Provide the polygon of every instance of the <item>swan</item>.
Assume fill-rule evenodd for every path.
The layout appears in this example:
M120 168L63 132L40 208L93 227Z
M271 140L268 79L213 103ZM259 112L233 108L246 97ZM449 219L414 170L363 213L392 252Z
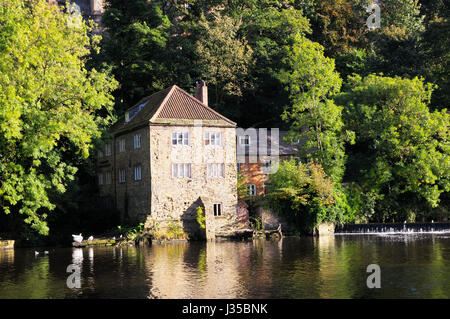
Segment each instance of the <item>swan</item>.
M88 238L88 241L92 241L94 238L95 237L91 236Z
M81 233L78 235L72 235L74 241L78 243L81 243L83 241L83 237Z

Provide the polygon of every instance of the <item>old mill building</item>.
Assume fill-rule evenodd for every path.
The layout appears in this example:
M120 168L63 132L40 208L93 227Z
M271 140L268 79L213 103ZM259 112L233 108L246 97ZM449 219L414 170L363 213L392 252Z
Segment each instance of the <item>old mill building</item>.
M98 153L98 180L101 196L110 200L120 212L122 217L137 221L177 222L182 225L185 231L195 227L197 206L203 206L210 227L219 229L236 223L237 214L236 124L207 106L207 85L201 80L195 88L195 98L175 85L144 98L128 110L111 128L109 141Z

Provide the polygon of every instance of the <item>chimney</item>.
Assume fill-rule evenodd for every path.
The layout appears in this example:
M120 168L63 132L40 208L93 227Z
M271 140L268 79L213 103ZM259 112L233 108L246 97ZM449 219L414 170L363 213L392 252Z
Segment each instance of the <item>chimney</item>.
M201 80L196 82L195 94L195 98L196 98L202 102L203 104L208 105L208 92L207 87L205 81Z

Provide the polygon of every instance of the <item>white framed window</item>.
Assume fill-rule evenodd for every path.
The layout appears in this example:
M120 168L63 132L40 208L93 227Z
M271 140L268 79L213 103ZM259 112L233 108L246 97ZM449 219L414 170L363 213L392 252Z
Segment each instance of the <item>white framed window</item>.
M104 154L102 150L99 150L98 153L98 158L103 158Z
M126 170L124 169L119 169L119 183L125 183L126 181Z
M189 132L172 132L172 145L189 145Z
M107 184L107 185L111 184L111 172L109 171L105 173L105 184Z
M134 168L134 180L137 181L141 180L142 178L142 166L140 165L136 165Z
M125 144L126 142L125 138L123 138L119 140L119 152L125 152L125 148L126 144Z
M222 146L222 133L220 132L205 132L204 137L204 143L205 145L218 146Z
M222 216L222 207L220 203L216 203L218 204L213 204L214 216L217 217Z
M103 173L99 173L98 178L98 183L99 185L103 185L104 184Z
M109 143L105 144L105 156L111 156L111 145L112 144Z
M224 176L224 164L222 163L211 163L207 164L207 176L211 178L216 178L218 177L223 178Z
M134 136L134 149L137 149L141 147L141 135L139 134L135 135Z
M254 184L248 184L247 187L247 195L252 196L256 196L256 185Z
M191 164L189 163L179 163L175 164L172 164L172 177L175 178L190 178L191 176Z
M239 144L242 146L250 146L251 144L251 137L248 135L242 135L244 136L239 136Z

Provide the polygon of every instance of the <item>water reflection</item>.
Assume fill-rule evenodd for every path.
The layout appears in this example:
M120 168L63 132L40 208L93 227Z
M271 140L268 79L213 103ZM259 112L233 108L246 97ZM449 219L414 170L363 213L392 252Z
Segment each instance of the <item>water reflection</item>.
M420 297L429 298L450 297L450 235L396 235L390 236L354 235L311 238L284 238L280 240L261 240L238 242L181 243L137 248L131 247L64 248L52 250L49 255L34 256L34 250L23 249L0 251L0 298L377 298ZM380 264L382 275L382 289L368 289L366 285L367 274L366 269L368 264ZM69 264L80 265L82 281L82 289L69 289L66 285L67 276L66 269Z

